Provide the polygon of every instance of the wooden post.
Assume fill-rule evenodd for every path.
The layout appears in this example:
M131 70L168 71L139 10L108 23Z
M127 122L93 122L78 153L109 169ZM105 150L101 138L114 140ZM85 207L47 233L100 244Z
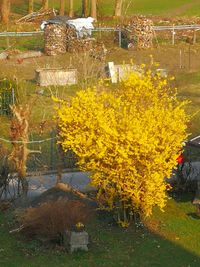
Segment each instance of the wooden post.
M122 8L123 0L115 0L115 7L114 16L117 17L121 17L122 15Z
M191 44L189 42L189 59L188 66L190 72L191 66Z
M1 1L0 2L0 8L1 22L4 24L8 24L9 20L10 10L10 0L3 0Z
M6 40L7 49L9 49L10 45L9 36L8 37L7 35Z
M47 10L49 6L49 4L48 0L42 0L42 8L45 10Z
M196 44L196 30L194 30L193 37L193 44Z
M176 44L175 43L175 36L174 25L173 23L172 36L172 45Z
M179 55L179 68L182 69L182 50L180 48Z
M89 1L87 0L82 0L82 16L84 17L88 17L89 11Z
M64 0L60 0L60 6L59 15L64 16L65 8L65 1Z
M69 3L69 17L74 17L74 11L73 0L70 0Z
M28 8L28 12L29 14L33 13L34 9L34 1L33 0L29 0L28 5L29 3Z
M119 32L119 47L122 47L122 32L120 27Z
M96 21L97 19L97 0L92 0L91 3L91 17L93 17Z

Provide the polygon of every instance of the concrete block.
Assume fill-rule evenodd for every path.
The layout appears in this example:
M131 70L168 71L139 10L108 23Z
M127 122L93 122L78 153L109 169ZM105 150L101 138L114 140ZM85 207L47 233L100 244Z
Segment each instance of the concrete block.
M86 231L76 232L72 231L70 232L66 231L64 234L64 244L65 246L71 253L78 250L88 251L89 237L87 232Z
M8 58L8 53L7 52L3 52L1 53L0 54L0 60L4 60Z
M132 72L138 72L136 73L141 74L142 70L135 65L128 64L114 65L114 63L112 62L108 62L108 75L111 79L112 84L113 83L116 83L122 81L122 80L127 78L125 77Z
M68 85L77 84L77 70L75 69L55 69L51 68L53 69L37 69L36 72L36 82L41 86L63 86Z

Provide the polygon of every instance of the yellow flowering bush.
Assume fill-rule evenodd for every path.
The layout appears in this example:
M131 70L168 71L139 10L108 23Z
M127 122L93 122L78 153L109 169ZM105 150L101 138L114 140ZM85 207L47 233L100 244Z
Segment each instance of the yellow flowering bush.
M177 98L176 90L171 89L167 80L162 78L158 75L153 75L150 71L140 73L130 73L125 80L114 86L107 83L93 88L89 88L78 92L76 96L69 99L69 101L59 101L60 107L57 111L57 116L60 133L60 138L64 150L72 149L78 157L80 169L91 172L91 184L98 188L98 197L103 205L110 210L123 210L123 219L119 213L118 220L125 223L130 219L129 215L137 211L140 215L147 216L151 215L152 209L156 205L163 209L165 205L167 197L166 193L167 185L164 178L170 177L172 170L176 165L176 160L182 149L182 143L187 137L186 129L188 120L184 110L186 102L180 102Z

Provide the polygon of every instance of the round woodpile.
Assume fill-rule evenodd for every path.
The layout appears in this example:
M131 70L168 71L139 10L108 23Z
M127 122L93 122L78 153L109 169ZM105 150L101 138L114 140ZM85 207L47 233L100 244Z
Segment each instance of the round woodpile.
M124 26L123 31L123 38L128 39L126 40L127 42L128 48L135 47L142 49L148 48L152 47L153 43L154 32L153 29L153 24L152 20L148 19L144 17L135 17L134 19L130 21L127 25Z
M97 59L101 61L105 61L107 52L107 50L103 42L94 42L92 48L89 50L89 54L92 58Z
M94 39L92 38L78 38L76 30L72 27L68 26L66 30L67 34L66 35L66 43L67 51L70 52L82 52L90 50L92 48L94 41Z
M66 39L67 34L66 30L66 26L61 24L50 24L46 25L44 34L45 38L45 54L48 55L56 55L66 53L67 37Z
M83 52L88 51L93 48L94 39L90 38L91 39L79 39L75 38L73 39L68 43L67 50L69 52Z
M66 43L67 51L69 50L70 44L72 40L77 39L77 33L75 29L76 28L69 27L71 26L66 26Z

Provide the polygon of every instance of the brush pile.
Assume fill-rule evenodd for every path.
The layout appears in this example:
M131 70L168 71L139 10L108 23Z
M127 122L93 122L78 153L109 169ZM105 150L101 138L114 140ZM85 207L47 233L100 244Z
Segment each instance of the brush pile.
M48 24L45 28L44 36L45 38L45 54L48 55L55 55L62 54L66 53L67 41L67 37L66 39L67 34L66 30L66 26L61 24Z
M153 28L153 24L152 20L148 19L144 17L136 17L134 18L126 24L128 25L124 25L122 33L123 38L126 39L127 45L128 43L128 48L135 47L139 48L140 49L144 49L152 47L153 43L154 32Z
M52 9L45 10L41 9L39 11L31 13L22 17L15 22L18 23L23 23L32 22L36 22L47 19L48 18L52 16L55 16L57 12L56 10Z

